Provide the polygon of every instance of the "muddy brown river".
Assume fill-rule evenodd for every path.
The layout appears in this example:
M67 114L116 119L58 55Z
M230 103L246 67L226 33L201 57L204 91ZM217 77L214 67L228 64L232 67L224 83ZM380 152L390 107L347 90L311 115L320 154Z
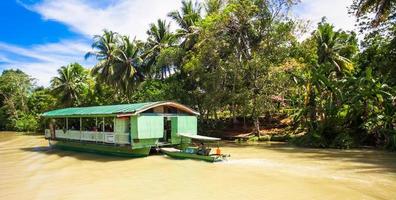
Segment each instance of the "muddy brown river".
M202 161L186 160L175 160L162 155L153 155L148 157L132 159L50 149L42 136L34 136L22 135L10 132L1 132L0 137L0 199L159 199L305 199L396 199L396 154L377 150L325 150L297 148L275 143L267 143L246 145L226 144L222 151L233 156L227 161L213 164Z

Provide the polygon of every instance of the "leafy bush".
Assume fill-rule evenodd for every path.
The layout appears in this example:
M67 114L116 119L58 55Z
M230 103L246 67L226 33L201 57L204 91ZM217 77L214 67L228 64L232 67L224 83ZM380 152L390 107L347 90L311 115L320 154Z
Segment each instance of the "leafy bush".
M271 137L271 141L286 142L290 140L291 138L289 134L284 134L286 135L272 135Z
M299 137L294 137L289 141L293 144L300 146L311 147L320 148L324 148L328 146L328 144L324 138L319 134L315 132L313 133L309 133Z
M352 138L350 133L346 132L345 132L338 134L332 142L330 146L333 147L337 148L348 149L354 146L355 146L355 142L353 138Z
M258 141L258 137L256 136L253 136L249 137L247 141L250 142L257 142Z
M264 136L260 136L258 139L258 141L264 142L265 141L270 141L272 137L269 135L262 135Z
M382 133L383 134L385 138L385 142L384 147L387 149L394 151L396 151L396 131L389 130L386 130L382 131Z
M38 127L38 123L35 117L36 116L30 115L26 115L22 117L21 117L15 121L15 127L17 131L27 131L27 132L31 131L35 131Z

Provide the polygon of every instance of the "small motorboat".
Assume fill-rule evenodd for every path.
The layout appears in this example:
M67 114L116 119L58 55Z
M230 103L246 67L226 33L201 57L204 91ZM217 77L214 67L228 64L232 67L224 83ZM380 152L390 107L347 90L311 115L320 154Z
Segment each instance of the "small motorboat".
M160 148L160 151L170 157L180 159L190 159L201 160L211 162L215 162L222 161L231 156L229 155L221 154L220 152L219 145L217 145L216 152L213 154L211 154L211 148L205 147L204 146L204 142L209 142L220 141L220 138L209 137L205 136L196 135L178 134L182 137L184 137L199 141L201 142L201 147L193 147L189 146L183 149L179 149L171 147L168 147Z

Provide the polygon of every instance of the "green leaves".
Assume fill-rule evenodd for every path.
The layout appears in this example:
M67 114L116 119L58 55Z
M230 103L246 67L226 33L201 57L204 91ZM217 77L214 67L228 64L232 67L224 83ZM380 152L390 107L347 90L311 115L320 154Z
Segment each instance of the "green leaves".
M69 106L76 106L81 105L82 101L81 102L81 97L85 92L86 94L87 86L86 80L87 81L88 72L82 66L77 63L74 63L67 66L62 66L58 71L58 77L52 78L51 83L51 87L53 92L59 99L62 104Z

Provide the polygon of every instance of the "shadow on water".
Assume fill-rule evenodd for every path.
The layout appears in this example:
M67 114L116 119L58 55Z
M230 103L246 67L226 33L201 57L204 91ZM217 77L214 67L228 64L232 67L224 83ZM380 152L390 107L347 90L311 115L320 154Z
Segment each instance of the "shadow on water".
M358 164L362 164L359 166L351 166L346 164L343 169L356 169L358 173L375 172L394 173L396 176L396 153L382 150L364 149L351 149L347 150L337 149L321 149L309 148L297 147L290 145L286 143L278 143L274 144L264 144L262 145L258 144L249 146L251 147L275 151L283 154L287 154L295 158L307 159L326 162L327 160L330 165L332 161L340 163L341 162L350 162Z
M48 155L56 155L60 157L72 157L79 160L103 162L124 161L132 159L140 159L143 157L126 157L113 155L105 154L90 152L86 152L58 149L52 148L48 146L38 146L34 147L30 147L20 148L21 150L29 152L33 152L40 153Z

